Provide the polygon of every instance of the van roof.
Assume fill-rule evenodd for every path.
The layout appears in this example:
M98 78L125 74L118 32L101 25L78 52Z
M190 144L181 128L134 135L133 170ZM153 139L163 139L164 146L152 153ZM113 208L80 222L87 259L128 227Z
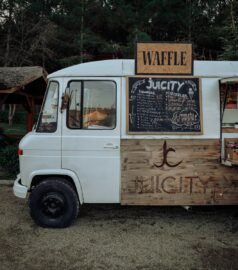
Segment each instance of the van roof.
M65 77L89 77L93 76L100 77L106 77L129 76L135 76L135 60L123 59L114 59L112 60L107 60L90 62L74 65L60 70L53 73L48 76L48 78ZM238 61L194 61L194 76L209 77L229 77L238 76Z

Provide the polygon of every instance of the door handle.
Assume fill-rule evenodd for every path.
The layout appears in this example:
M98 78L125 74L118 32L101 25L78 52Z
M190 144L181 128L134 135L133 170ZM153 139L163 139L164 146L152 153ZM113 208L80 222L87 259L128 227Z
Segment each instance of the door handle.
M109 143L107 144L105 144L104 147L106 149L116 149L120 148L116 145Z

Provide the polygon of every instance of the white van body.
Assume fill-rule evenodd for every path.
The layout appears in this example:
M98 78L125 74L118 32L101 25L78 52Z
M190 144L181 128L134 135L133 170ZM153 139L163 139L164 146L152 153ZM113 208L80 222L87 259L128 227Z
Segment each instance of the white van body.
M204 140L215 139L220 140L221 133L220 114L219 80L226 77L238 77L238 62L220 61L194 61L194 76L201 78L202 88L202 99L203 133L196 135L132 135L127 133L126 124L127 113L126 110L126 102L127 76L135 76L135 60L107 60L81 64L69 67L50 74L48 77L49 82L53 81L58 83L59 87L59 106L60 108L61 99L69 82L74 80L87 81L113 81L116 85L116 124L114 129L106 129L102 130L98 129L69 129L66 124L66 109L61 112L58 108L57 117L57 128L55 132L51 133L38 132L34 130L26 135L20 142L19 148L23 150L23 155L20 156L20 173L14 185L14 191L15 195L22 198L26 198L35 179L41 179L51 176L61 176L65 177L74 183L80 203L121 203L121 140L181 140L179 139L188 140L195 139ZM226 138L238 137L238 133L226 133Z

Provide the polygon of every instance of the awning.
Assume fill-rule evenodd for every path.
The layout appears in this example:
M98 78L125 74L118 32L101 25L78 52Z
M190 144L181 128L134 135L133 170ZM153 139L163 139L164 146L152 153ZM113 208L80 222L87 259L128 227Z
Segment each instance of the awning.
M220 80L220 84L238 84L238 77L231 77L227 78L224 78Z

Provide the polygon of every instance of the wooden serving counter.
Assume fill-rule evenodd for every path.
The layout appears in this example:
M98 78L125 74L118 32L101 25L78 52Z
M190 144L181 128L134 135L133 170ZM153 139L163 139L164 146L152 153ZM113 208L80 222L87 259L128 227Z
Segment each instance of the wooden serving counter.
M238 128L233 128L229 127L228 129L228 127L224 128L223 126L222 131L222 133L238 133Z

